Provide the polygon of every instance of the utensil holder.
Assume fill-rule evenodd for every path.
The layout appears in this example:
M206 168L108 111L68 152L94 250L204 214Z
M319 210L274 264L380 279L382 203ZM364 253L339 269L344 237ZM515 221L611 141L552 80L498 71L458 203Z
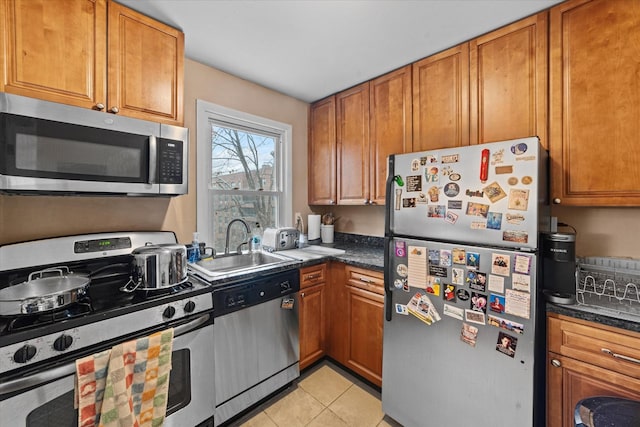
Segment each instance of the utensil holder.
M333 243L334 241L334 225L325 225L323 224L320 231L322 243Z

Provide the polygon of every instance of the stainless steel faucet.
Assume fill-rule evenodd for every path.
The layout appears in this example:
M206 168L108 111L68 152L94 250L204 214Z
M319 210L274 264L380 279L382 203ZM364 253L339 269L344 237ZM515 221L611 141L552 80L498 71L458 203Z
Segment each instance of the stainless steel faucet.
M239 253L241 252L241 247L246 244L248 244L251 237L251 229L248 223L244 220L240 218L236 218L231 220L227 226L225 243L224 254L227 255L229 254L229 248L230 230L233 223L237 222L241 222L245 227L246 231L247 239L238 246L236 251Z

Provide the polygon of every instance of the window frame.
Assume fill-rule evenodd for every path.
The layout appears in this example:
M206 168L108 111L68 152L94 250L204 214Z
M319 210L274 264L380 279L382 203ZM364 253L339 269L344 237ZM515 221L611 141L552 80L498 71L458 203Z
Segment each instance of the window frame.
M213 219L209 216L212 211L212 201L209 184L211 177L211 120L217 121L240 127L248 130L279 135L281 146L279 152L280 158L275 160L277 177L282 187L279 191L274 191L269 193L279 193L276 221L276 227L281 227L292 222L293 193L292 188L292 126L288 124L241 111L236 110L203 100L197 98L196 103L196 193L196 224L200 239L210 243L214 241ZM259 195L262 191L250 190L237 190L238 194L246 193Z

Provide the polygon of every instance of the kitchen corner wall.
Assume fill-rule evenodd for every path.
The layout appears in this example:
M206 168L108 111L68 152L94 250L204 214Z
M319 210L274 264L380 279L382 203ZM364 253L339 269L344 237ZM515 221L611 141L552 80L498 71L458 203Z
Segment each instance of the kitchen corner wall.
M0 244L74 234L111 231L160 230L175 231L180 242L189 242L196 227L196 99L201 99L235 109L293 125L293 209L305 215L310 212L307 202L307 125L309 104L254 84L191 60L185 59L185 91L184 96L185 126L190 129L190 151L189 194L171 198L39 196L14 196L0 195Z

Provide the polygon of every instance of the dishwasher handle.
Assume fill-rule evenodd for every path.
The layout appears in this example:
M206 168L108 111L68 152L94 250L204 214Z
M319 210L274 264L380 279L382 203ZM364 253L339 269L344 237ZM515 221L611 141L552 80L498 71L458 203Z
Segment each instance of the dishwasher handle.
M57 380L76 373L76 361L51 369L45 370L26 377L19 378L9 381L0 384L0 396L13 392L17 392L45 383ZM190 332L209 321L211 314L206 314L188 323L178 326L174 328L174 339L180 336Z

